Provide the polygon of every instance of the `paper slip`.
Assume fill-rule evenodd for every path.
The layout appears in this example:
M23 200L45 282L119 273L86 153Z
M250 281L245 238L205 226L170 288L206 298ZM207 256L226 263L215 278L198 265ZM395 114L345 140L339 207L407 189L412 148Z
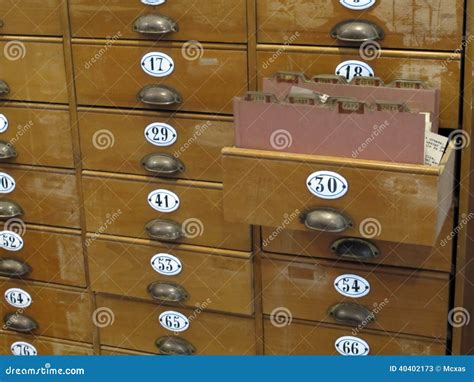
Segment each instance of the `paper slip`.
M311 90L295 86L292 86L289 95L291 96L299 94L306 94L310 95L315 94L319 97L319 99L323 104L327 102L327 101L331 96L327 94L318 93Z
M438 166L440 163L446 148L448 142L448 138L432 132L426 130L425 137L425 157L424 164L431 166Z

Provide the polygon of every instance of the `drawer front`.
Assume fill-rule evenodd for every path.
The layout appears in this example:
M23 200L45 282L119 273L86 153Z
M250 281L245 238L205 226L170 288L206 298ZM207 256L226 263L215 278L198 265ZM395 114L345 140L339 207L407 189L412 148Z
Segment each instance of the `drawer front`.
M253 285L252 262L247 258L235 258L219 254L211 248L207 254L204 249L197 251L173 249L162 247L107 240L89 240L88 245L89 266L93 291L123 295L150 300L154 298L159 302L166 302L167 297L177 304L193 307L201 304L210 298L209 309L221 311L251 315L253 311ZM163 294L163 288L168 288L170 284L174 287ZM240 253L244 256L249 254Z
M262 78L271 76L275 72L285 70L305 72L309 77L318 74L334 74L338 65L348 60L356 60L364 62L372 68L375 75L381 78L387 84L397 79L403 79L422 80L431 87L440 89L441 94L440 115L440 127L449 128L458 128L459 99L460 85L460 61L458 55L422 53L418 52L383 52L379 58L372 60L365 60L360 57L359 50L326 48L315 49L311 52L293 50L280 53L272 49L258 52L259 83L262 84ZM346 72L340 74L346 76Z
M197 60L189 60L182 51L182 47L146 46L125 46L116 44L108 48L99 58L95 58L103 45L73 45L74 60L76 71L76 90L79 104L84 105L124 107L134 107L158 109L192 111L197 112L232 113L232 97L239 95L247 89L247 60L245 51L229 50L220 50L204 47L205 55ZM153 52L159 52L168 55L174 62L174 71L166 77L159 78L151 76L142 70L141 63L143 56ZM179 93L183 101L179 104L175 103L168 105L147 104L138 100L138 94L148 85L165 86L173 89L174 94ZM157 102L149 99L147 94L147 102Z
M119 179L84 176L83 181L87 230L91 232L97 232L141 238L150 238L146 228L147 224L152 224L151 231L156 233L159 227L159 232L171 232L176 242L249 251L251 247L250 234L250 227L239 224L225 223L223 219L222 206L222 189L217 185L194 182L164 182L160 183L153 181L146 182L141 179L136 181ZM149 194L157 190L167 190L175 194L179 199L179 208L171 213L159 212L151 207L148 202ZM163 206L172 204L174 197L168 199L164 197L160 199ZM170 222L171 228L164 228L163 220ZM162 220L157 224L156 219ZM109 225L108 220L112 220Z
M0 106L0 113L8 122L8 129L4 132L0 134L0 140L9 143L16 151L18 157L5 160L9 163L32 165L62 167L66 167L70 168L74 167L70 126L71 124L68 110L65 108L49 108L37 107L30 105L26 107L18 105L4 104Z
M42 337L19 334L20 333L11 334L7 332L0 332L0 355L21 355L25 356L30 355L46 356L67 355L93 355L93 350L91 345L81 344L69 341L57 340L53 340Z
M426 246L411 245L365 239L363 241L343 235L318 232L308 232L293 230L281 230L277 231L273 228L262 227L262 246L266 251L284 254L289 254L301 256L337 260L359 261L366 263L389 265L400 267L441 271L449 273L451 269L452 247L451 234L453 226L453 216L448 216L440 236L444 241L440 240L434 248ZM357 244L362 244L361 248Z
M0 30L1 34L6 35L27 35L50 36L58 36L62 35L61 24L60 20L62 3L58 0L27 0L19 2L15 0L3 0L0 4L0 12L3 24Z
M176 118L161 114L140 113L126 111L102 113L93 112L90 108L79 112L82 157L85 169L125 173L150 175L207 181L222 182L222 169L220 163L220 156L221 148L234 144L234 130L231 122L209 120L186 117ZM163 154L174 156L172 166L173 172L166 171L158 172L147 163L146 167L151 171L145 169L144 160L148 155L151 164L157 158L163 158Z
M279 307L286 307L295 318L301 319L345 324L356 328L360 326L383 331L428 336L439 338L446 338L446 318L448 314L449 296L449 284L448 275L408 270L404 272L377 268L377 269L343 265L322 261L303 263L297 263L292 260L281 261L276 258L262 259L263 309L265 314L275 314ZM374 319L370 324L370 316Z
M151 304L123 300L116 298L108 298L98 295L96 299L97 307L107 307L113 314L114 319L113 325L105 326L100 329L101 344L111 346L124 348L151 353L161 353L155 344L157 340L170 336L179 338L195 349L193 354L206 355L255 355L255 328L253 319L244 318L204 312L205 307L197 308L193 311L184 309L166 308ZM178 333L164 328L159 324L159 316L164 312L170 310L177 311L191 320L188 330ZM174 352L175 347L169 347L170 352Z
M12 220L10 224L5 223L5 229L12 229L22 234L23 248L17 252L10 252L4 249L0 250L1 255L0 264L0 275L7 277L15 277L12 273L20 271L21 278L38 281L82 287L86 287L84 261L81 236L73 231L52 231L44 227L36 227L22 225L20 221Z
M320 325L314 326L292 322L291 325L281 326L277 322L274 326L269 319L264 321L265 355L338 355L340 354L335 347L341 337L350 336L355 336L350 330L334 326ZM391 337L390 335L370 331L357 334L357 338L363 339L369 346L369 355L446 355L446 350L445 345L429 340L425 340L421 338L400 336ZM343 347L344 343L339 346Z
M431 167L419 165L401 165L384 162L356 160L245 149L225 148L223 152L224 184L224 213L226 221L268 226L306 231L340 232L347 236L429 246L435 244L452 206L454 177L454 151L448 149L440 167ZM347 193L336 199L325 199L315 195L319 187L315 182L319 171L327 171L336 173L347 181ZM309 188L308 179L315 179Z
M155 8L133 0L71 0L70 5L70 13L73 37L93 37L110 38L114 36L126 39L147 39L178 40L182 41L195 40L202 42L217 42L242 43L246 42L246 4L245 0L234 1L231 7L223 7L220 0L186 0L166 2ZM162 34L150 34L149 29L142 23L145 21L166 23ZM139 19L146 15L156 15L151 19ZM136 32L135 26L141 31L144 33Z
M41 102L62 103L68 103L63 47L62 43L39 42L8 40L3 39L0 43L0 50L8 52L10 48L10 54L5 54L0 56L0 67L2 68L1 79L8 84L10 90L8 94L0 96L1 100L15 100Z
M11 192L3 196L0 200L7 200L9 207L16 204L15 211L19 207L23 210L23 214L19 216L27 223L31 223L76 228L80 228L79 203L77 195L76 179L74 174L48 172L43 169L30 167L21 168L6 166L1 166L0 171L10 175L16 183L15 189Z
M392 2L377 2L374 6L362 11L348 9L337 1L321 0L309 2L302 0L262 0L257 2L258 26L258 41L265 43L285 43L290 39L294 39L293 43L304 45L349 45L331 37L331 32L339 23L354 19L366 21L381 28L385 35L383 40L376 41L384 48L442 50L453 51L459 48L461 44L463 25L463 0L441 0L434 4L419 0L405 0L397 1L396 5Z
M44 284L35 284L2 279L0 282L2 295L1 309L2 307L4 329L12 331L27 330L31 337L42 336L85 342L92 342L92 328L90 303L88 293L49 287ZM23 308L13 306L6 302L5 292L12 288L19 288L28 293L32 301L30 306ZM20 321L21 326L16 327L18 321Z

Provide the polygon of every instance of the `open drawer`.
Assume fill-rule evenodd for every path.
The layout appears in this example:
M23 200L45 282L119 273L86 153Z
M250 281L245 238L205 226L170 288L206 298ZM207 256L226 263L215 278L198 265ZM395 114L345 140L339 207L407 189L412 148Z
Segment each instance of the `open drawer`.
M251 149L223 148L224 186L224 216L226 221L288 229L342 233L347 236L429 246L434 245L449 211L453 197L455 150L449 146L440 165L436 167L332 157L284 153Z

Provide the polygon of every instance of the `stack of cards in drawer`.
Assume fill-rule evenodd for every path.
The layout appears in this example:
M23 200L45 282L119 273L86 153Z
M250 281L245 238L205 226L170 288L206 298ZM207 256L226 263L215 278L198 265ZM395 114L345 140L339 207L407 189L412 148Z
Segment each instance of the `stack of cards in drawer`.
M427 89L421 82L400 80L386 86L379 78L356 77L348 84L343 77L321 75L309 80L299 73L277 73L274 77L265 79L262 93L248 92L245 97L235 99L234 106L236 129L236 143L238 147L255 149L274 150L286 152L418 164L425 164L425 139L431 134L438 132L439 92L435 89Z

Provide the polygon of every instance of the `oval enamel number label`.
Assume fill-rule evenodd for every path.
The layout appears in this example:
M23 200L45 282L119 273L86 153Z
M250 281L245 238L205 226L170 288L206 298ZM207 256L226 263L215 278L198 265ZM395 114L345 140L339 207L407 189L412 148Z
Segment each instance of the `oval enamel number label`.
M335 343L335 347L337 351L341 354L345 356L365 356L369 354L370 348L367 342L359 338L351 336L344 336L337 339Z
M11 353L16 356L36 356L38 353L36 348L31 344L26 342L18 341L19 342L14 342L11 346Z
M355 298L359 298L367 295L370 291L370 285L368 281L362 277L352 274L343 274L335 279L334 284L335 289L341 294L347 297Z
M147 5L151 5L154 6L163 4L167 1L165 0L141 0L142 3Z
M0 133L1 133L5 132L8 128L9 124L7 117L3 114L0 114Z
M344 177L337 173L329 171L319 171L311 174L307 179L307 186L309 191L314 195L322 199L337 199L343 197L348 191L348 182Z
M176 194L171 191L164 189L158 189L151 192L148 196L148 202L151 207L156 210L160 212L169 213L174 211L178 209L180 204L179 198Z
M32 302L32 299L28 292L18 288L11 288L6 291L5 292L4 296L7 303L14 307L19 308L26 308L30 306Z
M335 71L335 74L345 77L347 81L351 81L355 77L363 76L366 77L373 77L375 74L373 69L369 65L364 62L355 60L348 60L350 61L345 61L338 65Z
M141 66L144 71L148 74L155 77L164 77L170 75L174 70L174 63L171 57L163 53L159 52L152 52L147 54L142 58L141 62Z
M166 311L161 313L159 317L159 322L164 328L174 332L181 332L186 331L189 327L189 321L187 317L182 314L178 312L172 311Z
M151 265L154 270L158 273L167 276L173 276L179 274L182 270L182 265L180 260L176 257L172 255L164 253L160 253L153 256L151 260Z
M354 10L362 10L367 9L373 6L376 2L376 0L340 0L340 3L345 7Z
M22 249L24 244L22 237L16 233L12 231L0 231L0 247L6 250L14 252L18 251Z
M171 125L164 123L152 123L146 127L144 132L146 140L152 144L156 146L165 147L170 146L176 142L177 138L177 132Z
M16 183L14 179L9 175L5 173L1 172L0 173L0 193L6 194L11 192L15 189Z

